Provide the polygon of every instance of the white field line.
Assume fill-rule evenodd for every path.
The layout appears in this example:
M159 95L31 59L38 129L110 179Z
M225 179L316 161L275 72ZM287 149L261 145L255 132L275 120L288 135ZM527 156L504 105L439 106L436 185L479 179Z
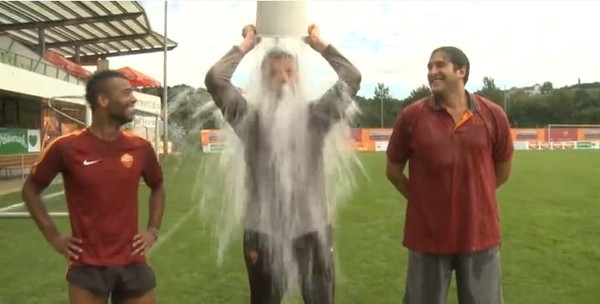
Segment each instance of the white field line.
M152 247L147 254L148 257L156 251L163 244L168 241L173 234L193 215L199 210L201 204L197 204L193 207L183 215L177 221L167 232L159 236L157 241Z
M3 208L0 208L0 213L10 211L10 210L22 207L25 203L24 202L20 202ZM64 191L60 191L58 192L57 192L43 196L42 199L46 200L55 197L59 196L64 195Z

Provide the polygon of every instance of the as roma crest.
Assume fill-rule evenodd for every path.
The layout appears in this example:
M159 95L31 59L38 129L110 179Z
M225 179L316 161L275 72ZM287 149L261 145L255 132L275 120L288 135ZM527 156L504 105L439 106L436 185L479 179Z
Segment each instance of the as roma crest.
M120 160L124 167L128 169L132 167L133 163L133 158L130 154L126 153L122 155Z

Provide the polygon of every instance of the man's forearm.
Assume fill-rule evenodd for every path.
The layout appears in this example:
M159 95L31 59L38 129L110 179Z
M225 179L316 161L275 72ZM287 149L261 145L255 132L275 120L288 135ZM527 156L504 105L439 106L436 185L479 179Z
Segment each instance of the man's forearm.
M28 179L25 183L22 190L22 198L24 201L27 209L41 232L47 241L50 242L60 236L60 234L44 206L40 197L41 189L35 185L34 185L32 181Z
M500 188L501 186L507 182L508 178L508 176L507 176L496 174L496 189Z
M166 195L162 183L160 186L155 188L151 190L149 201L149 211L148 228L160 229L162 218L164 211Z
M501 163L496 163L494 167L495 171L496 181L496 188L498 188L504 184L505 183L506 183L510 175L511 167L511 163L512 162L509 161Z
M404 169L406 164L406 160L397 162L392 162L388 160L386 167L386 176L388 179L400 193L404 198L409 199L409 181L404 173Z
M409 199L408 183L408 179L403 174L399 177L390 178L390 181L405 199Z
M254 46L253 41L248 40L244 39L239 45L238 47L242 52L244 55L250 51Z

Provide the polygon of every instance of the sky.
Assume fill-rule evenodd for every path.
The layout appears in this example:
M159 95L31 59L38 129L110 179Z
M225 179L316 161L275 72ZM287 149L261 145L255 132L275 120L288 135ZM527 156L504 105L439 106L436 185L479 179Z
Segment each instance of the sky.
M307 1L307 22L319 24L324 39L333 45L362 72L362 81L359 96L372 97L375 85L380 82L388 86L393 97L401 99L406 97L412 89L426 83L427 63L433 49L447 45L456 46L465 52L472 64L467 90L474 91L480 89L485 75L493 78L499 88L524 87L551 80L555 88L576 83L600 81L600 39L596 38L600 30L600 1L519 1L515 0L495 1L423 1ZM168 37L177 42L179 46L168 53L167 81L169 85L186 84L196 87L204 87L204 77L209 68L233 46L241 42L241 30L245 24L256 24L256 1L214 1L170 0L168 4ZM108 58L111 68L130 66L163 82L163 53ZM140 1L155 32L164 33L164 2L153 0ZM336 80L336 75L323 59L314 65L314 83L329 84ZM248 80L253 58L241 62L233 78L234 85L243 86Z

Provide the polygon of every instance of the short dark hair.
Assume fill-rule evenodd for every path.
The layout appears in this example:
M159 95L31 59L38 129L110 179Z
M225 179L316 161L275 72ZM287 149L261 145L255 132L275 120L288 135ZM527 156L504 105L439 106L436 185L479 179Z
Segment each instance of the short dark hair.
M118 78L127 79L123 74L117 71L111 70L104 70L95 73L91 76L87 82L86 87L86 93L85 97L91 108L93 110L95 109L97 101L99 95L106 92L106 81L113 78Z
M295 56L290 53L279 48L273 48L267 52L261 64L261 68L263 71L267 64L270 60L287 59L293 59L296 63L297 65L297 60Z
M458 48L451 46L444 46L438 48L434 50L431 54L432 55L437 52L443 52L447 55L454 66L455 69L459 69L465 67L466 67L466 73L464 79L464 84L466 84L468 80L470 69L470 64L469 60L463 51Z

